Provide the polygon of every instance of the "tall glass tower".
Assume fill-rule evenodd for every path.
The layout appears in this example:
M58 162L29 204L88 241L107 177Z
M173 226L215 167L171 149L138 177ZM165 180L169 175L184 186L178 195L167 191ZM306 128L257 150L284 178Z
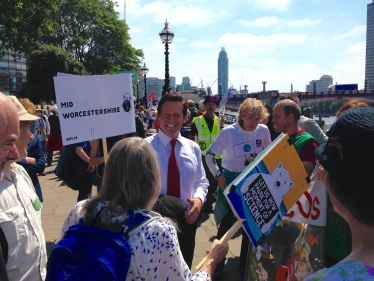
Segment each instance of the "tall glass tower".
M224 47L222 47L220 53L219 52L218 65L218 75L217 92L219 95L220 91L220 84L221 86L221 93L223 96L226 92L228 88L228 59L227 54Z
M367 5L367 22L366 43L366 54L365 75L366 85L367 89L374 89L374 0L372 0L372 3Z

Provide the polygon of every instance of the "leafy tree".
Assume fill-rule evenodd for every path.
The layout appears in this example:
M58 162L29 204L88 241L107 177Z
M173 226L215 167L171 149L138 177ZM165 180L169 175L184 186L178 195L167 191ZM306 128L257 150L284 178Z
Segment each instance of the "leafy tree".
M137 50L129 44L130 37L129 37L127 24L118 19L118 14L114 9L115 4L110 0L62 0L55 14L57 25L55 31L55 36L45 39L50 43L64 49L72 52L76 60L82 63L90 74L98 74L115 73L119 70L134 70L139 63L138 57L144 56L142 50Z
M329 100L327 100L322 102L324 102L324 107L323 105L324 111L329 112L331 112L330 107L330 106L333 101Z
M322 101L318 101L316 104L316 108L318 112L323 112L324 109L323 106L324 105Z
M52 100L56 100L53 77L57 75L58 72L80 75L85 75L87 73L83 65L79 62L77 62L71 53L51 45L40 45L38 49L32 52L28 61L27 80L23 85L20 96L29 98L33 102L37 103L41 100L47 101Z
M51 17L52 11L56 9L58 0L2 0L0 3L0 50L12 49L17 53L24 53L28 56L35 47L37 41L43 38L43 35L53 31L53 21Z

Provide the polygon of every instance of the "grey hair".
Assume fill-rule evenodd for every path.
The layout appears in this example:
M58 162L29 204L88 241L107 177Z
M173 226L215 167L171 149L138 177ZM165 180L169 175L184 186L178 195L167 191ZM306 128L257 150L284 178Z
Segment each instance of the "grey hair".
M161 183L160 172L156 154L151 145L144 139L137 137L130 137L117 142L111 150L105 166L101 192L97 197L89 201L82 210L83 214L91 204L94 208L100 201L108 201L109 203L103 214L106 219L108 212L113 212L117 214L122 214L130 210L146 209L150 210L153 206L159 195L161 187Z
M52 106L50 109L50 111L54 113L58 113L58 109L57 106Z

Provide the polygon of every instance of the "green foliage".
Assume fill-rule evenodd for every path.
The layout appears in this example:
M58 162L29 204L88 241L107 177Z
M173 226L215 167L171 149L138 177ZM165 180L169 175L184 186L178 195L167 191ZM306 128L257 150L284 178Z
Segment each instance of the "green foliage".
M129 37L127 24L118 19L118 14L114 9L114 3L110 0L61 0L58 11L54 14L55 20L58 24L55 30L55 36L45 39L50 43L64 49L72 52L76 60L82 63L90 74L100 74L115 73L120 70L131 70L135 69L139 62L138 57L143 55L142 50L137 50L129 44L130 37Z
M53 31L54 22L51 17L51 13L56 9L58 0L2 0L0 3L0 50L4 50L9 49L13 50L17 53L24 53L28 56L35 47L37 41L43 38L44 35Z
M87 71L88 74L113 74L121 70L138 70L140 58L144 56L142 49L136 49L129 43L130 39L127 24L118 19L118 14L114 9L115 2L111 0L1 0L0 5L0 49L11 49L17 53L25 53L29 66L26 83L21 91L21 95L26 96L36 102L40 99L55 99L53 87L53 77L57 71L78 74ZM46 47L39 47L44 43ZM54 49L50 45L59 47ZM56 63L55 67L50 59Z
M27 78L27 82L24 83L20 94L21 97L26 97L35 103L39 103L39 100L46 100L44 101L56 100L55 94L53 77L57 75L57 72L79 75L85 75L87 73L83 65L75 60L71 53L65 50L49 45L40 45L38 49L32 52L28 61Z
M326 101L321 101L310 103L303 104L302 107L311 107L311 112L314 113L320 113L324 112L326 113L330 113L334 116L339 109L346 101L340 101L324 100Z

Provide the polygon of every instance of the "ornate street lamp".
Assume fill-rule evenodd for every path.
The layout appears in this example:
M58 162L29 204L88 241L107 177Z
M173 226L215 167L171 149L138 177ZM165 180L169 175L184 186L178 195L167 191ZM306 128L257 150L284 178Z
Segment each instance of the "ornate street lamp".
M143 102L145 107L147 108L148 104L147 92L146 75L147 74L149 70L146 66L145 61L144 64L142 68L141 69L142 73L144 76L144 91Z
M169 54L168 50L169 50L168 46L172 41L174 37L174 33L168 28L168 24L167 20L166 20L164 29L159 33L160 38L163 44L164 42L165 46L165 53L164 51L165 57L165 77L162 95L164 95L170 92L171 90L170 84L169 67L169 60L168 56Z
M140 82L138 79L135 84L136 84L137 95L136 102L137 103L141 102L140 101L139 96L139 86Z

